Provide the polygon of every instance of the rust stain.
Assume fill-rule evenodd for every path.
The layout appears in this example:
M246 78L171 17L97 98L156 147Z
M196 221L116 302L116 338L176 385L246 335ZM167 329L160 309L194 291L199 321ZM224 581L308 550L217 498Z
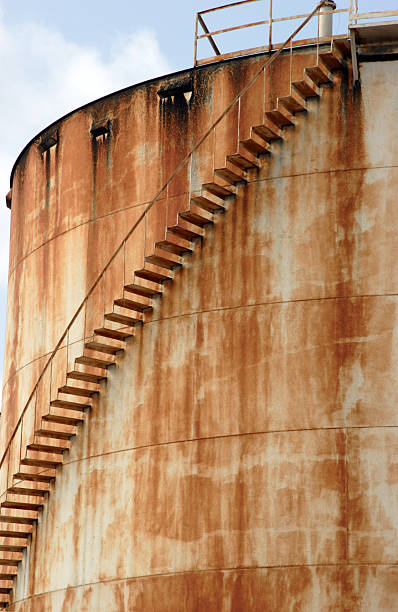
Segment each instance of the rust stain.
M170 286L114 371L72 449L33 539L24 590L32 599L13 605L17 612L53 610L124 610L253 612L395 610L397 605L395 488L398 480L395 431L396 395L393 389L397 360L393 339L398 316L396 298L361 297L366 288L382 286L386 277L372 248L373 236L384 237L383 216L368 219L369 193L390 196L395 187L381 176L369 186L370 147L366 135L370 118L358 92L353 93L347 72L341 73L333 88L323 88L321 101L309 102L308 116L299 115L296 127L283 130L285 143L274 143L274 157L261 160L258 174L211 227ZM198 138L258 68L261 59L254 57L194 71L192 98L177 93L160 99L157 92L167 78L119 93L74 114L59 125L59 144L40 157L32 145L16 169L13 190L10 301L2 439L4 445L18 417L15 398L26 396L26 373L22 369L28 351L33 361L42 357L123 235ZM148 255L164 229L187 205L189 193L213 178L208 162L225 165L225 152L236 151L236 108L177 178L136 239ZM120 260L92 300L88 321L97 323L123 283ZM289 57L281 57L268 74L267 109L285 92L290 76ZM255 99L244 100L240 128L245 136L262 112ZM293 78L298 78L315 57L314 50L294 50ZM91 139L89 125L106 117L111 121L111 134ZM395 242L389 235L386 250Z

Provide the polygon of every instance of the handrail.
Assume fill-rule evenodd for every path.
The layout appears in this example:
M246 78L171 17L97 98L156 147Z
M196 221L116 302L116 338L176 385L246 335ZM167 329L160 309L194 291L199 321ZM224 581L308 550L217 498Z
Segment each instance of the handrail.
M267 69L278 57L293 39L310 20L322 7L328 0L321 0L316 7L286 40L281 46L261 67L224 110L178 165L167 180L149 203L130 229L127 233L122 241L97 277L64 331L43 368L16 424L1 458L0 463L0 468L3 466L5 459L25 414L34 396L43 377L73 325L90 297L109 268L128 240L146 216L147 212L151 209L162 193L166 190L173 180L198 149L232 108L256 81L263 71Z
M350 24L355 20L376 19L383 17L398 17L398 11L396 8L395 10L377 11L368 12L364 13L353 12L350 16Z

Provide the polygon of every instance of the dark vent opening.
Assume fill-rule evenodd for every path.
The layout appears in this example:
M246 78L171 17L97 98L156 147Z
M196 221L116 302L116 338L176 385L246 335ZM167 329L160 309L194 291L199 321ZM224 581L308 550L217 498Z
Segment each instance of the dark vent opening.
M90 132L93 138L97 138L105 135L110 134L111 129L111 124L110 120L103 120L101 121L93 122Z
M192 93L193 89L193 85L192 78L188 78L186 79L182 79L178 81L172 81L165 86L160 88L157 93L160 98L162 99L181 94Z
M43 153L58 143L58 131L55 132L49 135L44 136L41 140L39 145L38 146L38 150L42 153Z
M12 197L12 190L10 190L6 195L6 204L7 208L11 209Z

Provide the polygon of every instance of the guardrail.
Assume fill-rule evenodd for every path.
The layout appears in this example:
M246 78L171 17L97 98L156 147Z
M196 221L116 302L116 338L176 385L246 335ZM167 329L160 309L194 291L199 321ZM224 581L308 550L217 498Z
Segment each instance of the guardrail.
M300 19L306 19L311 13L299 14L281 17L274 17L275 0L240 0L240 1L219 6L201 11L196 14L194 48L194 66L251 54L269 52L279 48L281 43L274 42L274 24ZM205 21L204 16L209 14L243 5L251 4L255 2L263 2L265 6L265 12L268 7L268 18L263 20L255 21L248 23L210 31ZM267 40L264 45L226 53L222 53L214 38L223 34L260 26L268 26ZM318 15L317 33L315 37L296 40L293 46L300 46L316 44L319 36L320 27L319 20L326 15L346 14L347 18L345 30L348 31L348 25L357 24L359 20L370 20L385 17L398 17L398 10L381 11L360 13L358 0L349 0L349 4L346 8L334 9L322 12L322 16ZM207 38L215 54L215 55L198 60L198 42ZM203 33L198 33L200 28Z
M382 18L397 17L398 19L398 9L392 10L380 11L376 11L360 13L359 10L359 0L350 0L349 11L349 24L353 25L358 23L358 21L369 20L373 20Z

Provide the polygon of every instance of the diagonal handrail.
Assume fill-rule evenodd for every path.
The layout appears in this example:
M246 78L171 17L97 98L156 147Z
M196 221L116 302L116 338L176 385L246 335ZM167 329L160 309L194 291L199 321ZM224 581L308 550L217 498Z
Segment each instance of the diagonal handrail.
M170 176L147 206L127 233L122 241L97 277L73 316L57 343L42 370L9 439L0 461L0 469L3 465L7 454L29 406L34 396L43 377L73 325L82 311L86 303L117 256L123 248L126 242L145 218L147 213L151 208L198 149L232 108L257 80L264 70L275 61L292 40L305 26L328 0L321 0L316 7L286 40L281 46L261 67L230 103L191 149L189 152L177 166Z

